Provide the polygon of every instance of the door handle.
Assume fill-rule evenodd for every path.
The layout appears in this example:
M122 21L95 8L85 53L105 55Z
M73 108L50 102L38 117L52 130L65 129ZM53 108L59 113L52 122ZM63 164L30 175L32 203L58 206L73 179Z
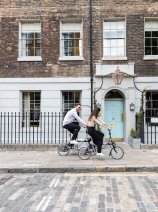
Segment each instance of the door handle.
M125 114L123 113L122 112L121 117L122 122L126 121L125 120Z

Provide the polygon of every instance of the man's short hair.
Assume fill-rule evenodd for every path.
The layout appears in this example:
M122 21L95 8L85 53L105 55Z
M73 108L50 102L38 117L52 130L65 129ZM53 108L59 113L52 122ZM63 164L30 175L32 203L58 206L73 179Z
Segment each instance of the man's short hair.
M81 104L80 103L76 103L75 106L75 107L79 105L81 106Z

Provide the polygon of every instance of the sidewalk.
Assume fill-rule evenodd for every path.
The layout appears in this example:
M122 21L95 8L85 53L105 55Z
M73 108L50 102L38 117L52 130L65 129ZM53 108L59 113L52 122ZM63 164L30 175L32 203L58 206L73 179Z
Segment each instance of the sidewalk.
M126 143L118 143L124 150L125 154L123 158L119 160L115 160L110 156L106 155L105 158L98 158L97 156L93 156L87 160L81 160L75 152L71 151L68 156L59 156L55 148L51 151L0 151L0 173L44 173L67 172L123 172L127 171L132 172L138 171L142 172L153 171L158 171L158 149L151 150L141 149L133 149Z

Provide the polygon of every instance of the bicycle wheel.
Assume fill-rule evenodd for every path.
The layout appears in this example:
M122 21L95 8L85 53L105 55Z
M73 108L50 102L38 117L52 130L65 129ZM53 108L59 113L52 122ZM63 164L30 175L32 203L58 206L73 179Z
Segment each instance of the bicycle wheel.
M60 144L57 148L58 153L60 156L64 156L68 155L68 154L70 150L67 145L68 144Z
M110 155L115 159L121 159L124 155L124 151L121 147L117 146L116 146L112 148L110 152Z
M78 153L79 157L83 160L86 160L90 158L91 154L89 150L89 148L85 147L83 147L79 149Z
M74 145L72 148L72 149L74 152L78 152L78 145Z
M101 152L106 156L104 157L109 157L111 149L110 145L106 144L103 144L102 147L102 151Z

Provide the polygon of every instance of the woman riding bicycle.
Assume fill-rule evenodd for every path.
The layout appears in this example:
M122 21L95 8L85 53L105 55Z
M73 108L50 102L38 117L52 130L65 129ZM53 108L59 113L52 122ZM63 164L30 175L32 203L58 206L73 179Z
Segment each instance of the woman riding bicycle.
M96 130L95 127L96 124L100 126L111 130L113 128L109 125L108 125L101 120L98 119L98 118L101 114L101 109L99 108L95 108L92 112L88 119L87 130L88 128L88 133L92 138L95 145L96 143L97 147L97 156L104 156L103 152L102 154L101 152L103 141L104 134Z

